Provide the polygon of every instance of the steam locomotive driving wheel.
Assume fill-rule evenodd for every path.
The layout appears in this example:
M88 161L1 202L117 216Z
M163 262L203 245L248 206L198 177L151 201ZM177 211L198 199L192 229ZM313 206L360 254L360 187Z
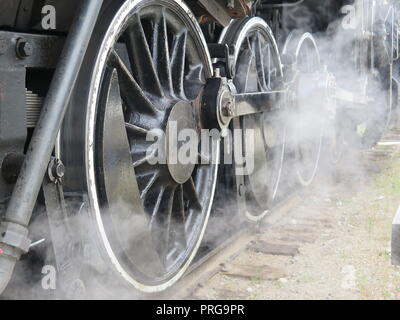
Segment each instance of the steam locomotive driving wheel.
M285 152L286 132L285 125L282 119L282 112L277 103L276 108L257 114L244 116L240 120L243 131L243 143L254 146L254 168L250 168L245 177L246 187L247 212L246 217L251 221L260 221L268 212L276 198L281 177ZM263 19L256 17L232 22L222 35L220 42L235 47L234 59L236 66L236 73L233 82L239 94L244 93L270 92L277 89L282 76L282 71L279 53L272 31ZM248 134L248 130L252 130L253 136Z
M104 11L94 35L71 107L61 135L61 155L66 165L71 168L65 183L67 191L87 194L89 200L91 228L94 228L99 249L107 264L129 284L142 291L153 292L167 288L181 277L193 259L200 245L210 213L215 187L217 173L218 143L210 138L208 158L202 154L199 141L195 162L184 163L176 156L179 145L171 135L178 135L185 129L199 134L201 129L199 97L206 79L212 76L211 60L200 28L186 5L178 0L128 0L119 6L114 2Z
M304 33L293 31L288 37L283 49L283 54L288 55L292 60L292 65L287 67L293 69L286 71L295 73L297 78L295 92L295 99L293 109L288 117L291 134L287 141L290 142L295 154L295 170L299 183L304 186L310 185L315 178L320 161L326 116L322 105L321 98L318 94L318 90L315 90L315 84L321 82L319 73L322 69L320 56L318 48L313 36L309 33Z

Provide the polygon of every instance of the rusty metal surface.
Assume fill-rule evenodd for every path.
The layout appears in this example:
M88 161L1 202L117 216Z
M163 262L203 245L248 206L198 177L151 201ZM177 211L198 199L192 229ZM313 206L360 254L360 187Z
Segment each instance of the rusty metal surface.
M251 12L252 2L251 0L233 0L229 1L225 0L217 0L213 1L207 0L199 0L199 2L205 10L204 12L200 13L199 18L200 23L206 23L211 21L215 21L219 23L223 26L227 26L231 19L240 19L249 16Z

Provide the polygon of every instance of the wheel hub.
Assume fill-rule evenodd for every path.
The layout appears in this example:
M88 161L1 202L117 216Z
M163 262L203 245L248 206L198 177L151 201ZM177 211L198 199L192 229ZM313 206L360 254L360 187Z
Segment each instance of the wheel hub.
M196 128L197 128L195 118L193 112L193 107L191 103L186 101L179 101L174 105L168 118L166 134L166 149L168 170L175 182L182 184L188 181L192 175L196 164L196 158L198 147L198 143L190 137L197 133ZM183 153L184 149L188 151L184 155Z

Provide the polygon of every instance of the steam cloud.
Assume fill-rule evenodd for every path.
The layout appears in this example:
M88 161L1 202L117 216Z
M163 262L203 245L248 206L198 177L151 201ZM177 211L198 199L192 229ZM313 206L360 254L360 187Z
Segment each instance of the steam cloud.
M337 175L362 177L368 174L364 167L360 152L354 148L357 143L361 148L360 142L350 139L351 130L362 134L366 124L349 121L366 112L361 108L349 108L350 102L337 102L336 109L328 105L326 96L316 94L318 88L325 85L326 78L322 73L327 71L335 76L337 87L352 91L360 95L366 95L374 101L373 106L377 113L376 118L380 121L389 122L387 108L394 104L391 89L391 80L375 74L374 68L360 72L356 67L363 63L357 60L359 56L366 56L368 52L358 52L354 47L355 37L363 27L366 17L361 15L351 16L351 8L343 13L334 1L310 1L311 4L283 10L282 19L285 36L278 38L281 48L289 30L297 33L312 32L317 42L321 63L320 77L304 78L297 96L303 109L308 112L286 112L280 122L285 124L287 135L284 164L276 201L283 199L294 190L299 188L293 168L300 170L311 170L309 160L295 163L293 147L298 143L308 144L314 149L318 139L322 139L322 145L316 184L329 191L337 180ZM34 240L47 239L44 243L32 249L28 259L19 263L14 278L14 282L2 298L13 299L22 297L35 299L54 298L53 292L45 292L41 286L43 264L52 263L53 256L45 213L42 209L31 226L31 236ZM114 280L119 277L107 268L103 258L96 253L96 246L80 250L89 250L84 265L90 265L80 277L85 285L85 297L92 299L139 299L148 297L133 291ZM220 243L226 235L245 226L244 213L240 212L233 219L228 216L237 211L236 196L228 184L235 184L230 182L223 185L219 184L212 222L209 226L204 241L210 248ZM381 48L366 65L372 64L378 69L389 70L392 56L390 44L390 32L393 28L389 2L357 0L346 4L359 8L375 3L377 28L375 32L381 32L380 42L389 44L387 48L376 43L376 48ZM79 233L93 239L98 235L87 233L91 229L83 215L76 215L72 223ZM332 134L334 130L338 134L336 143L341 143L344 135L343 155L337 164L332 157ZM135 242L143 223L132 223L139 229L129 228L121 235L124 243ZM129 211L129 206L123 203L114 205L111 211L119 212L118 217L125 223L123 212ZM382 134L378 126L376 132L372 131L370 136L378 136ZM326 21L331 21L325 27L323 32L314 32L322 27ZM83 298L78 293L67 298ZM294 127L296 134L290 134ZM270 168L260 168L261 172ZM32 269L32 261L37 262ZM339 15L334 20L331 16ZM228 199L223 195L231 195Z

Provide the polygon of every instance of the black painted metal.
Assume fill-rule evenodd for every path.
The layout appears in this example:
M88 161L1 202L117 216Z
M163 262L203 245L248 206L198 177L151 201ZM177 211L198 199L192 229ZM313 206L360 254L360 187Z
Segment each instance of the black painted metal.
M208 46L209 51L212 58L216 58L219 60L214 64L214 68L219 68L225 70L225 76L230 79L234 78L235 72L235 62L233 56L235 49L233 46L229 46L225 44L209 43Z
M0 66L6 68L18 67L51 69L55 68L59 59L65 43L65 37L61 36L38 34L33 34L5 31L0 31L0 38L4 48L0 55ZM33 55L22 57L16 57L17 42L21 43L22 40L31 45Z
M13 29L23 32L28 32L37 31L41 32L49 30L43 30L42 23L43 14L41 12L44 5L50 5L54 6L56 13L56 32L58 33L65 32L66 34L71 27L76 9L82 1L80 0L70 0L66 1L60 0L53 0L49 1L39 0L0 0L0 25L2 28Z
M214 181L212 175L214 164L196 165L202 161L200 154L196 154L196 163L184 164L169 158L177 153L181 145L171 145L175 140L169 137L169 132L178 134L184 129L192 129L198 133L202 127L199 118L199 96L206 77L210 76L210 71L200 54L201 48L194 40L196 31L185 26L186 19L181 19L173 9L154 4L137 13L125 29L126 48L116 47L111 53L103 82L104 100L100 102L97 123L102 123L97 132L99 144L97 158L100 169L97 180L101 202L106 204L111 210L102 209L106 232L112 247L118 249L117 257L134 278L152 285L166 282L169 277L180 270L194 249L205 223ZM163 156L149 151L151 130L156 128L165 132L164 147L173 151ZM130 237L124 237L126 230L130 230ZM129 263L123 260L124 256L129 257Z
M32 95L27 95L26 88L38 89L38 93L45 95L45 90L43 85L47 78L50 79L51 71L42 71L54 69L59 58L65 42L65 38L61 36L39 35L7 31L0 31L0 86L2 93L2 99L0 99L0 161L2 173L0 177L0 202L3 206L10 196L21 166L19 161L15 162L9 161L4 162L4 159L9 155L8 160L12 159L12 155L23 155L26 141L28 136L27 125L28 118L32 123L32 115L30 107L32 107ZM17 56L17 44L29 44L29 46L23 48L23 55ZM30 46L32 55L26 55L26 50ZM38 71L33 70L41 70L40 76L35 76L33 81L33 74L38 74ZM33 88L29 87L33 84Z
M202 114L203 121L209 130L214 128L219 129L221 125L218 120L219 116L218 113L221 106L220 105L219 99L223 91L227 88L226 83L226 79L222 78L208 78L207 81L202 98L204 112Z
M2 165L3 161L7 154L14 153L22 154L24 151L24 146L27 135L26 126L25 99L25 79L26 73L25 68L18 66L0 64L0 86L1 90L0 109L0 164ZM8 184L0 175L0 189L1 201L4 202L11 195L12 189L12 185Z
M204 111L202 114L203 121L207 126L208 129L226 129L234 118L239 118L245 116L266 112L278 111L282 106L288 94L288 90L281 90L265 91L245 93L233 93L234 89L228 85L226 78L209 78L207 82L202 99Z
M46 99L39 122L31 141L30 146L26 155L26 159L22 169L6 213L6 219L27 226L35 203L56 139L59 130L80 68L98 15L103 1L95 0L88 0L83 3L78 15L75 23L69 34L67 42L59 63Z
M238 117L269 111L276 111L281 108L285 98L288 93L286 90L276 90L278 91L273 91L250 93L243 93L234 95L235 101L235 106L234 113L233 117Z

